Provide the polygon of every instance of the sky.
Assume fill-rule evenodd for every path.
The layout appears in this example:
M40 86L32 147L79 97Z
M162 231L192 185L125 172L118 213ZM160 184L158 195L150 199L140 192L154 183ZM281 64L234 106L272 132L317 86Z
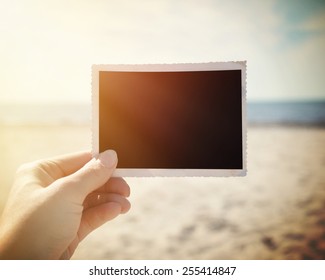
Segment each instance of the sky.
M247 97L249 101L314 100L325 99L325 54L325 1L321 0L243 0L155 0L128 1L124 0L31 0L27 1L7 0L0 0L0 102L33 103L49 102L90 103L91 97L91 64L115 64L178 63L247 60Z

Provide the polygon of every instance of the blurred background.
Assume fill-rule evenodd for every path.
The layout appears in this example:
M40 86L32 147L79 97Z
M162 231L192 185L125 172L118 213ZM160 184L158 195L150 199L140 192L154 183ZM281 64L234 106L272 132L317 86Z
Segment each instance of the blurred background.
M321 0L249 0L245 1L195 0L118 1L106 0L31 1L0 0L0 148L1 154L0 183L0 213L6 200L16 168L22 163L49 156L91 148L91 64L173 63L247 60L248 175L243 178L126 178L132 189L131 201L133 205L131 212L109 223L85 239L74 255L75 259L325 259L325 78L325 2Z

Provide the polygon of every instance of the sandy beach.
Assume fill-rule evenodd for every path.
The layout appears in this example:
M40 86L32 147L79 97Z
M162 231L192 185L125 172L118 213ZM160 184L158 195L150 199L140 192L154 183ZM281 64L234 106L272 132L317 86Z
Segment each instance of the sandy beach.
M126 178L131 187L131 198L132 208L128 214L121 216L89 235L81 244L74 255L73 259L325 259L325 129L316 127L262 126L248 126L248 176L241 178ZM6 199L16 168L22 163L50 156L91 148L91 129L88 125L17 126L8 126L0 125L1 168L0 173L0 213Z

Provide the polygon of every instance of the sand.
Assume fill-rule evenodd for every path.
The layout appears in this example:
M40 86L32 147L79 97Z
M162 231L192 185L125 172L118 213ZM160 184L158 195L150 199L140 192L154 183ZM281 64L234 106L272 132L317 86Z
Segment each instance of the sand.
M128 214L121 216L105 225L87 237L75 252L74 259L325 259L325 128L276 126L249 126L248 131L248 175L243 178L126 178L131 187L132 193L131 200L132 208ZM23 162L64 153L90 148L91 134L89 126L0 126L0 145L2 161L0 179L1 190L0 199L0 212L6 198L16 168Z

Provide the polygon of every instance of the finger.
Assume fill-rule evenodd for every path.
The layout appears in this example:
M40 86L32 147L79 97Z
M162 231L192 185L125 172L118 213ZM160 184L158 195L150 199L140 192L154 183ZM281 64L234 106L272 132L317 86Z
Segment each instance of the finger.
M82 151L82 152L73 153L61 156L53 157L50 161L58 165L64 174L64 176L70 175L78 170L82 167L93 158L90 152L86 151Z
M111 178L101 187L94 192L103 193L114 193L122 195L126 197L129 197L130 195L130 188L126 181L122 178L118 177L115 177Z
M83 213L83 214L78 233L80 240L84 239L88 234L108 221L113 219L118 216L121 212L121 206L119 203L115 202L108 202L110 203L102 204L101 205L91 208L90 208Z
M85 210L89 208L93 207L110 202L116 202L120 204L121 206L121 213L126 213L130 208L130 202L123 196L118 194L110 193L104 193L100 194L96 193L90 193L92 194L88 195L83 204Z
M75 172L84 166L88 162L93 158L90 152L83 151L84 152L73 153L55 157L44 160L41 160L34 163L40 167L35 169L41 169L51 176L54 181L60 178L71 174Z
M24 176L24 180L26 180L26 174L28 175L27 177L31 177L32 181L36 181L38 177L39 179L38 185L47 185L52 182L60 178L71 174L75 172L91 160L91 153L84 151L55 157L47 159L40 160L24 164L20 166L16 172L20 177Z
M53 183L63 190L67 192L70 196L78 199L78 201L83 201L88 194L100 187L104 185L108 180L114 171L116 167L117 163L117 156L115 151L111 150L108 150L98 155L98 158L94 158L85 165L80 169L74 173L68 176L62 178Z

